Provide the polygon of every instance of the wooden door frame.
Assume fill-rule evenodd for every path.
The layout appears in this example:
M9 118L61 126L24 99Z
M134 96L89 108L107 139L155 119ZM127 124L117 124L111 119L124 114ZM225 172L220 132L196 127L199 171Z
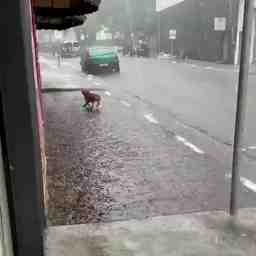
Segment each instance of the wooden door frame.
M8 199L10 208L12 234L14 242L14 256L40 256L44 254L44 238L45 218L43 200L42 173L42 169L39 134L37 118L37 111L35 81L33 67L32 43L31 33L30 0L13 0L11 1L0 1L0 28L1 34L0 47L1 51L0 66L0 86L2 117L3 123L1 131L1 137L4 141L4 149L5 169L7 180Z

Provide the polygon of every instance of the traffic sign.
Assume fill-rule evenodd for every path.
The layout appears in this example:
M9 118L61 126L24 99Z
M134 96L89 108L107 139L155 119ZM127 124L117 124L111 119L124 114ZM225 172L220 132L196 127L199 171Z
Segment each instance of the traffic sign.
M226 18L224 17L215 17L214 20L214 30L217 31L225 31L226 29Z
M175 40L176 38L177 33L176 30L169 30L169 39L171 40Z

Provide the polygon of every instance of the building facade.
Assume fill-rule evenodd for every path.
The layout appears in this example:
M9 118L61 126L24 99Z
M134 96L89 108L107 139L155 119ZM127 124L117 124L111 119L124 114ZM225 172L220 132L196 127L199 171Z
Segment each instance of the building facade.
M167 52L171 52L171 46L175 55L182 57L184 57L206 61L213 61L227 63L233 63L234 61L236 46L236 36L239 5L239 0L161 0L167 3L158 9L160 0L157 0L157 4L156 4L159 17L159 30L160 50ZM176 39L169 39L169 30L176 30Z

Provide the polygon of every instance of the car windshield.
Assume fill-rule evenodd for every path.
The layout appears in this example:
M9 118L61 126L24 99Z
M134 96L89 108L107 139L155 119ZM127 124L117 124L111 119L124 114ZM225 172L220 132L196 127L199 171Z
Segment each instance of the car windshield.
M110 47L93 47L88 49L90 50L90 51L99 53L103 53L110 52L114 50L114 48Z

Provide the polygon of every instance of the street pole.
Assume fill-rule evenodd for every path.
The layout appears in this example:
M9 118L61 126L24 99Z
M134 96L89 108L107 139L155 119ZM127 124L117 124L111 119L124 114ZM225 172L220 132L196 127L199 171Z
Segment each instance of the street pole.
M158 14L158 54L160 54L161 50L161 11L159 11Z
M236 66L239 65L239 58L241 46L241 35L243 23L244 12L244 8L245 0L240 0L238 1L237 20L237 26L235 46L234 63Z
M226 32L228 36L228 54L227 58L228 62L234 64L234 60L233 55L235 42L234 35L234 5L236 5L236 2L232 0L228 0L228 24L228 28ZM239 0L237 3L239 4Z
M170 43L171 47L170 53L173 58L174 54L174 39L170 39Z
M232 175L231 191L230 206L230 215L233 216L237 215L238 209L238 200L240 180L241 156L242 150L241 152L242 146L243 136L246 111L246 100L247 94L248 80L250 65L250 55L252 38L251 35L253 20L254 0L245 0L244 13L244 18L243 31L241 52L241 56L239 78L238 90L237 97L237 106L236 113L235 130L233 152Z

